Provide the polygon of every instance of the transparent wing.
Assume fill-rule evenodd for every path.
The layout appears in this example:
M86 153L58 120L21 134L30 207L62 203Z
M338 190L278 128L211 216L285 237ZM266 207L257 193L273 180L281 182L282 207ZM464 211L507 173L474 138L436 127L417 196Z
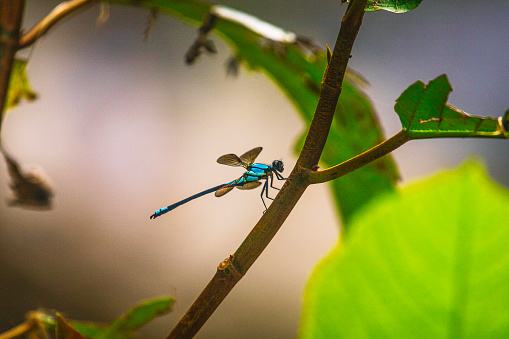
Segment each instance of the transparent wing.
M222 164L230 166L240 166L245 167L241 160L237 155L233 154L227 154L218 158L217 161L220 164Z
M260 181L253 181L248 183L247 183L242 186L237 186L238 189L245 190L253 189L258 187L262 184L261 183Z
M215 196L218 197L220 197L226 194L232 190L235 186L233 185L231 186L227 186L219 189L215 192Z
M254 163L254 161L258 155L259 155L262 150L262 147L256 147L245 153L240 156L240 160L243 164L244 167L246 167Z

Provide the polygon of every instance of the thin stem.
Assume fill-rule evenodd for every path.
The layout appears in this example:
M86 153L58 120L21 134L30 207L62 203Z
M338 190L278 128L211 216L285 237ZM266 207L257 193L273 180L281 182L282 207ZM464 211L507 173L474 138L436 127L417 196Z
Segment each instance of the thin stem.
M19 49L27 47L34 43L37 39L43 35L52 27L58 22L69 14L86 5L94 2L94 0L71 0L63 2L55 7L47 16L32 28L25 34L19 39Z
M25 321L25 322L3 333L0 333L0 339L8 339L25 338L30 331L33 330L33 322L27 321Z
M196 334L236 284L244 275L270 242L284 222L309 184L308 176L312 167L317 164L324 147L341 90L341 86L353 45L361 24L367 0L352 0L344 16L331 59L327 67L323 77L319 101L303 149L291 174L274 201L234 254L220 264L215 275L167 338L191 338Z
M311 172L309 175L309 180L310 184L324 183L325 182L336 179L364 166L369 163L374 161L390 153L411 139L408 135L406 131L402 130L390 138L370 149L342 163L322 171Z
M4 115L4 110L6 105L8 88L15 54L18 49L18 41L21 24L25 1L23 0L0 0L0 132Z

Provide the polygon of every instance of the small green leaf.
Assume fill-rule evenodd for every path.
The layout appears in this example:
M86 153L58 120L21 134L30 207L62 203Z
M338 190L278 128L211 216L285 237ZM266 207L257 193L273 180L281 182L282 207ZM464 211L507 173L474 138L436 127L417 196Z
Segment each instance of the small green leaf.
M509 224L505 221L509 211L509 191L493 183L480 166L474 163L468 163L455 171L444 173L401 190L399 194L392 194L374 202L369 208L356 215L349 234L315 270L306 289L300 334L303 338L506 338L509 331L509 250Z
M417 139L422 138L449 137L484 137L507 138L507 133L504 133L503 124L503 118L498 119L489 117L482 117L470 115L448 104L447 99L452 88L448 81L446 75L442 75L431 81L426 86L423 82L418 81L407 88L396 101L395 110L399 116L404 130L406 130L411 138Z
M373 11L384 10L396 13L404 13L414 9L418 7L423 0L368 0L367 5L365 11L369 12Z
M128 333L137 329L154 319L156 317L170 312L174 301L172 298L160 298L147 301L142 303L130 310L125 314L116 319L103 333L97 335L95 338L120 338L125 337L125 333Z
M37 95L31 88L29 84L28 79L25 72L26 64L26 60L15 59L13 65L9 85L5 110L12 108L19 104L19 103L22 98L28 101L32 101L36 99Z
M332 56L332 53L328 45L326 43L326 48L327 64L331 63L330 62L330 60Z

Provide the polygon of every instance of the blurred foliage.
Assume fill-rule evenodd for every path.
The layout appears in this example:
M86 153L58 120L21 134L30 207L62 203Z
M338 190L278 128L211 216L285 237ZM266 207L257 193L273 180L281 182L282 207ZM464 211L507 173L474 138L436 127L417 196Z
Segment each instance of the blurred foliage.
M451 172L443 173L377 200L364 211L356 215L349 234L328 257L323 260L315 270L306 289L300 334L302 338L453 338L459 337L478 338L506 338L509 327L509 290L507 286L509 267L507 244L509 240L509 225L504 221L509 212L509 191L493 183L478 164L470 162Z
M136 306L123 315L114 320L110 325L90 322L84 322L67 320L60 314L54 311L42 310L32 311L27 314L27 321L23 324L7 332L0 334L0 338L7 339L22 337L41 338L49 338L48 333L55 333L57 338L78 338L109 339L130 339L135 337L135 331L155 318L162 315L169 313L174 303L174 299L167 297L163 297L146 301Z
M32 90L29 84L28 79L25 72L27 61L19 59L14 59L13 65L9 82L9 86L7 94L6 106L4 112L18 105L23 98L28 101L32 101L37 98L37 94Z
M170 298L160 298L147 301L140 304L130 310L124 315L121 316L116 319L107 327L105 331L94 336L94 339L125 338L139 328L159 316L169 313L174 303L174 299ZM83 328L82 324L80 326L76 328Z
M57 322L55 335L56 339L83 339L86 338L77 331L63 318L61 314L57 313L56 316Z
M31 209L47 210L52 208L52 203L53 191L50 183L51 181L42 169L42 168L35 169L28 171L22 171L21 167L16 159L7 153L4 148L0 145L0 151L6 160L8 172L11 180L9 187L13 193L14 198L8 200L8 205Z

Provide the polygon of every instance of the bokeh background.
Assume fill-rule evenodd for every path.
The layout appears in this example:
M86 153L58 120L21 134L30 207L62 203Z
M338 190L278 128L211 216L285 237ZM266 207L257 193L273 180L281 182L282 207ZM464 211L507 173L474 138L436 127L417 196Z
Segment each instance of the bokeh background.
M238 177L242 171L216 164L216 158L225 153L240 153L257 146L265 147L258 159L264 163L282 157L289 172L296 160L292 147L305 126L286 97L264 75L242 69L238 78L227 78L224 64L232 51L215 35L219 54L203 57L191 67L184 65L184 54L196 36L196 28L164 15L158 17L149 41L142 40L149 14L148 10L111 5L109 20L99 28L95 23L99 10L97 4L75 14L60 23L35 45L27 71L33 88L41 95L36 102L19 106L6 117L2 129L4 147L24 165L37 164L44 168L55 184L54 210L41 212L6 207L3 201L10 196L6 164L0 163L0 333L22 322L25 312L40 307L55 308L70 318L108 322L140 301L162 295L172 295L178 300L172 313L151 323L140 332L143 338L165 337L212 277L218 264L237 248L264 210L258 193L235 191L220 199L208 195L151 222L148 217L155 210L207 188ZM509 106L509 2L502 0L488 2L424 0L419 8L407 14L367 13L349 64L370 81L369 93L379 113L387 137L400 131L399 120L393 110L394 101L407 86L419 79L426 82L446 72L454 88L448 102L475 115L500 116ZM340 226L326 186L310 187L271 244L198 334L202 338L291 338L297 334L304 286L313 267L336 243ZM411 141L393 153L402 174L402 185L442 169L456 166L472 155L484 161L493 178L508 187L509 143L503 140L465 139ZM340 0L310 1L225 1L221 2L313 39L323 46L334 43L346 5L340 6ZM28 29L60 2L56 1L27 1L24 27Z

